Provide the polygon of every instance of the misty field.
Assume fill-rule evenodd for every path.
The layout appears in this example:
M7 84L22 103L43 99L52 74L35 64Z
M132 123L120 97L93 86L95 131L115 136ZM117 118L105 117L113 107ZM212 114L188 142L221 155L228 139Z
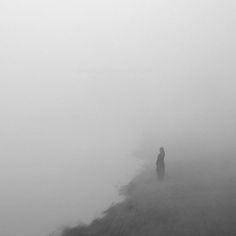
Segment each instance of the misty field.
M124 194L126 198L123 202L112 205L105 213L103 217L96 219L89 225L80 225L77 227L66 228L62 235L65 236L159 236L205 236L232 236L236 235L236 186L235 175L232 167L233 163L226 163L226 161L219 161L213 164L206 161L196 163L189 162L187 163L174 163L170 166L164 182L157 182L155 170L152 166L147 167L135 178L126 186L121 189L121 194Z

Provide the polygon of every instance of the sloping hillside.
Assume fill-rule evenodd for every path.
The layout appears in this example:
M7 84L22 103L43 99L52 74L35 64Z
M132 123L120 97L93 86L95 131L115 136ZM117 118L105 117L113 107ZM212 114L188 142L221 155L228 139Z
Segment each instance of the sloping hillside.
M234 171L229 165L225 166L221 163L216 164L212 167L210 162L206 162L185 164L177 163L170 165L164 182L157 182L154 168L148 167L120 191L126 196L124 201L110 207L105 213L103 217L95 220L89 225L81 225L77 227L64 229L63 236L173 236L225 236L236 236L236 183Z

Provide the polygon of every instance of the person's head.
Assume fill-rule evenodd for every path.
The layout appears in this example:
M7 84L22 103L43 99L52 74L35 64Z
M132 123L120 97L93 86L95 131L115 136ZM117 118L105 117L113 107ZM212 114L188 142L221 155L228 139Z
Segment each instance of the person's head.
M161 151L159 152L164 152L164 148L162 147L161 146L159 150Z

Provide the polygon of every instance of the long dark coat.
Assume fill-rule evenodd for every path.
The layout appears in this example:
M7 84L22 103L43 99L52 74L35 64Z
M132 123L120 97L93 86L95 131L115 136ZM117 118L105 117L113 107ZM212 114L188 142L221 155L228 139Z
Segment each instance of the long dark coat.
M165 154L164 150L160 152L157 159L156 163L156 167L157 177L159 180L163 180L165 175L165 164L164 160Z

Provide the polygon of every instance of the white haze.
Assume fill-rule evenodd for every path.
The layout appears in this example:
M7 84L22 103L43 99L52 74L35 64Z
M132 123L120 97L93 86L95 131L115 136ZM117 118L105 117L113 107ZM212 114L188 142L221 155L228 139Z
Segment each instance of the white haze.
M166 1L142 0L71 0L67 1L57 0L1 0L0 5L0 81L1 128L0 169L0 235L9 236L38 236L45 235L64 224L80 221L89 221L117 199L115 185L123 184L131 178L138 166L132 155L141 146L164 146L170 158L181 158L180 151L217 153L226 151L232 155L236 137L235 80L236 47L235 16L236 6L235 1L191 0Z

